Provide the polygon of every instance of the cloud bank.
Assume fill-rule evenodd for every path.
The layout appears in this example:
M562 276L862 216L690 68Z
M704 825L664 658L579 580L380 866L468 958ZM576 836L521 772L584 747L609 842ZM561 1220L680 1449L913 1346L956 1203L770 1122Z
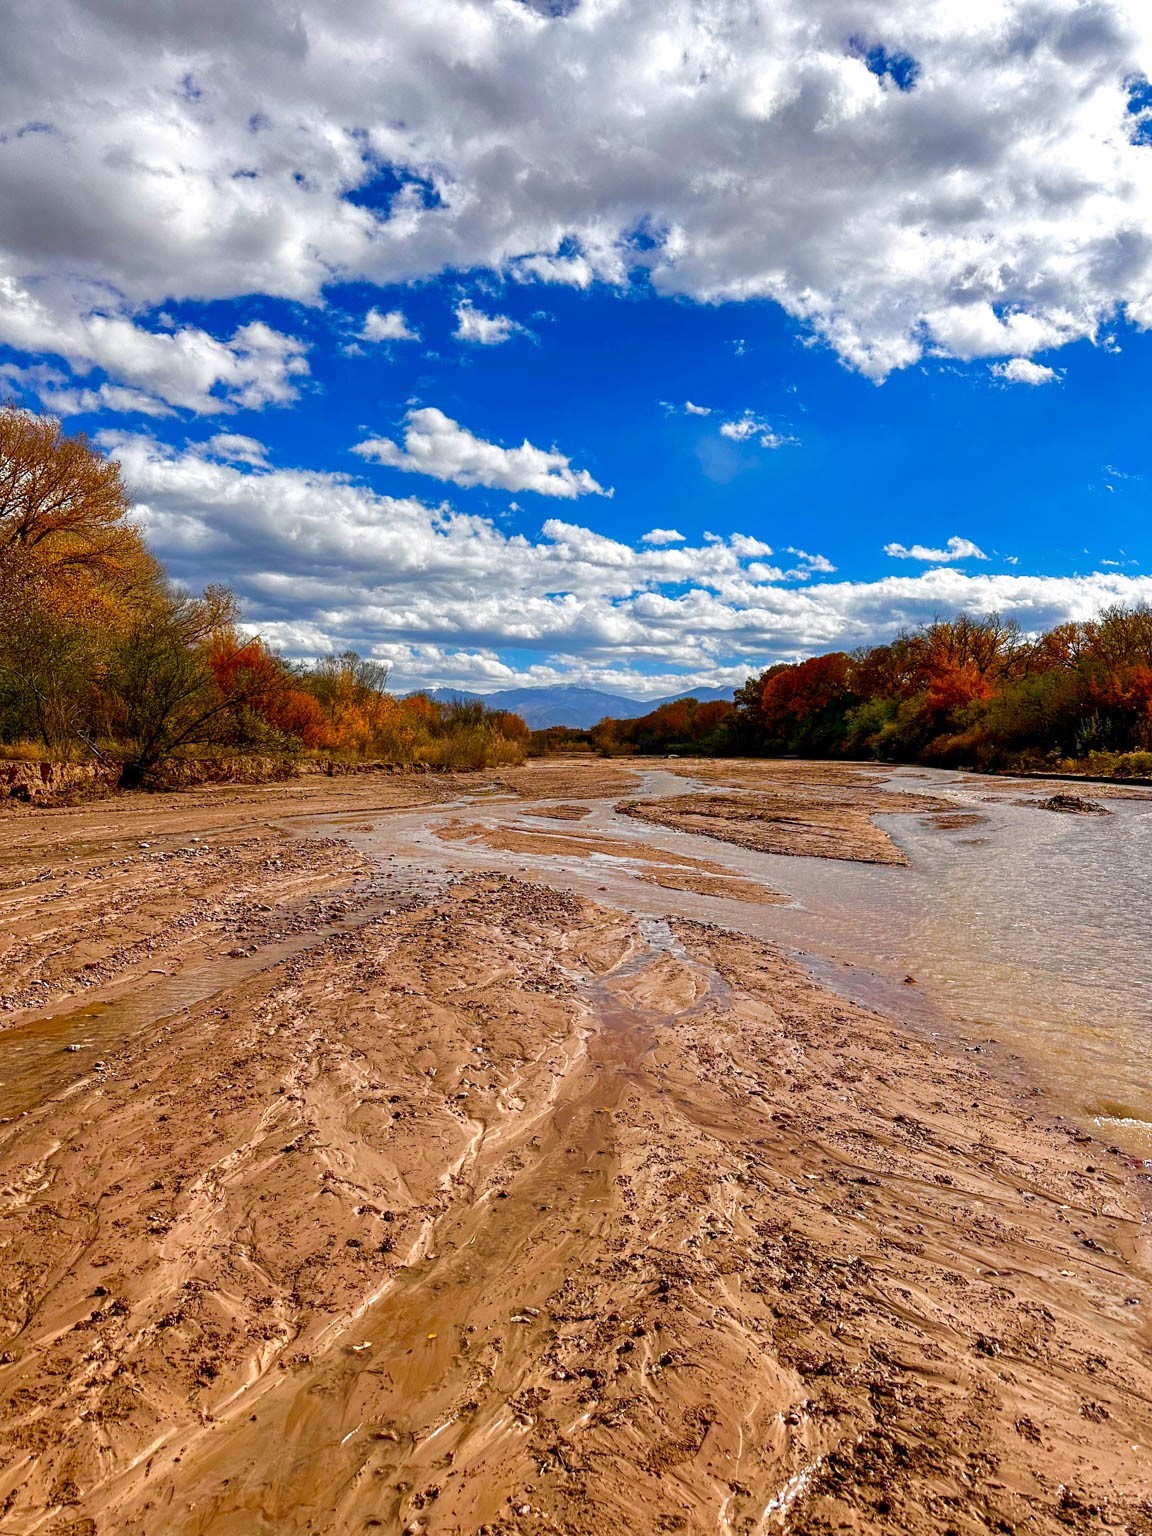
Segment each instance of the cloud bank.
M314 304L334 282L399 283L484 268L529 282L626 284L642 272L659 292L708 302L770 299L853 366L877 380L925 355L1013 359L1003 377L1036 384L1023 366L1036 352L1097 335L1117 316L1152 325L1152 135L1145 107L1152 64L1152 11L1143 0L985 0L860 0L850 8L801 0L583 0L562 6L468 0L392 0L385 18L358 5L276 0L260 7L160 6L134 0L50 0L10 11L0 69L0 340L25 352L54 354L83 375L192 413L291 400L307 367L299 341L248 325L219 336L194 327L165 332L156 307L181 299L226 300L257 294Z
M297 469L262 469L251 443L209 440L214 459L194 447L179 453L143 435L108 435L102 441L121 459L148 535L179 578L234 582L250 623L296 656L350 645L393 662L398 686L447 685L492 689L515 682L585 681L643 696L699 685L739 683L756 667L826 649L868 644L941 614L998 610L1031 630L1091 616L1111 602L1152 601L1152 578L1111 571L1064 577L965 572L948 566L870 581L830 581L827 558L792 548L799 565L791 571L767 563L772 551L762 540L738 534L701 543L628 545L575 523L548 518L535 538L505 534L489 519L379 494L347 477ZM527 659L512 665L500 655L512 651Z

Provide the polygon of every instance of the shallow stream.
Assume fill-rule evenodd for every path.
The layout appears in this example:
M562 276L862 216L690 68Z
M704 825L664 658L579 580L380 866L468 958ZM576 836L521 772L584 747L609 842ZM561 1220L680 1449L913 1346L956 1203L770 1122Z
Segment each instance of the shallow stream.
M910 861L907 867L766 854L639 821L616 811L619 796L589 801L585 818L558 823L533 814L550 803L484 797L381 817L368 827L364 813L322 823L313 816L286 821L297 833L338 833L382 861L384 878L404 886L463 870L494 869L538 881L656 920L677 916L721 924L788 947L823 981L857 1001L889 1011L923 1031L1022 1062L1027 1076L1051 1091L1060 1107L1092 1123L1103 1138L1152 1158L1152 797L1108 800L1110 816L1063 815L1016 801L1043 798L1031 787L969 775L916 769L893 772L888 787L948 799L968 824L950 826L931 811L877 817ZM99 1056L129 1035L375 914L372 901L353 917L101 1000L69 1005L6 1032L0 1115L12 1115L98 1070ZM703 860L785 895L787 904L769 905L654 886L628 849L637 845ZM589 854L508 852L436 836L437 827L455 818L480 827L587 838L602 846ZM640 773L634 794L645 799L715 788L663 770Z
M948 828L930 812L877 817L909 859L908 868L766 854L636 821L614 811L614 799L593 801L587 818L564 826L564 832L662 848L711 861L787 895L788 905L766 906L653 887L639 879L623 845L620 856L507 853L434 836L437 820L462 814L470 824L510 826L540 834L556 829L519 802L491 801L386 819L373 834L344 831L366 850L439 867L500 868L653 916L676 915L720 923L786 945L801 954L815 974L854 999L898 1013L920 1029L962 1037L969 1047L1013 1054L1073 1112L1093 1121L1102 1136L1152 1156L1152 798L1108 800L1111 815L1076 816L1012 802L1045 796L1001 779L921 769L894 771L887 786L946 798L974 817L971 824ZM635 794L648 798L697 788L683 776L659 771L643 774Z

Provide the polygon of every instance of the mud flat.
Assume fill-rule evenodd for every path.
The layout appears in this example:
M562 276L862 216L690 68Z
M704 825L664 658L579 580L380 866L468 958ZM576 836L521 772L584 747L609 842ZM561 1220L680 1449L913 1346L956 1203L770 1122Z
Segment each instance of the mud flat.
M447 885L402 860L370 862L337 837L298 838L310 812L366 817L386 846L390 816L466 817L458 782L336 788L202 794L4 819L4 901L22 949L0 1053L45 1045L43 1091L5 1107L0 1139L0 1531L75 1536L253 1536L257 1533L659 1533L1152 1531L1152 1291L1143 1171L1054 1116L1047 1101L990 1074L983 1054L952 1052L826 992L775 948L731 929L644 917L493 869L471 869ZM472 791L521 795L524 810L581 801L580 764L550 771L536 800L531 769ZM211 973L208 994L173 1010L135 945L170 975ZM98 1059L84 1042L87 1012L104 1000ZM521 855L494 840L482 849L494 866ZM56 1017L25 999L41 978ZM587 798L620 795L610 769ZM85 986L87 944L107 968Z
M644 822L704 836L765 853L900 865L907 861L892 838L871 820L876 815L950 810L948 802L921 794L887 790L878 785L879 772L851 765L783 762L704 762L684 771L716 790L650 800L632 797L616 806L619 811Z

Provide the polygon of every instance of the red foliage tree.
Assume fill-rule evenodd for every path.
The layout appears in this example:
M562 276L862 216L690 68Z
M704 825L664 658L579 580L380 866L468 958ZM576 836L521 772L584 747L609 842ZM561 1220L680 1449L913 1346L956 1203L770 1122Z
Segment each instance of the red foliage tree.
M769 735L790 735L798 723L823 712L846 697L850 690L851 660L844 652L834 652L814 657L792 666L771 669L764 677L760 699L760 716Z

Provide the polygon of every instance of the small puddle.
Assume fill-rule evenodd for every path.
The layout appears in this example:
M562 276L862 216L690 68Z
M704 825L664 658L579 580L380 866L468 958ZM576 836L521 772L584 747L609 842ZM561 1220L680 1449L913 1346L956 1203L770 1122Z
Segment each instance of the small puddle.
M130 991L102 1000L77 1004L75 999L66 1000L56 1009L4 1030L0 1039L0 1121L10 1119L60 1094L103 1069L103 1059L136 1033L239 985L243 981L395 910L402 897L395 893L365 897L357 911L320 926L257 947L249 953L218 959L171 976L150 975L136 979ZM329 896L347 898L356 892L330 892Z

